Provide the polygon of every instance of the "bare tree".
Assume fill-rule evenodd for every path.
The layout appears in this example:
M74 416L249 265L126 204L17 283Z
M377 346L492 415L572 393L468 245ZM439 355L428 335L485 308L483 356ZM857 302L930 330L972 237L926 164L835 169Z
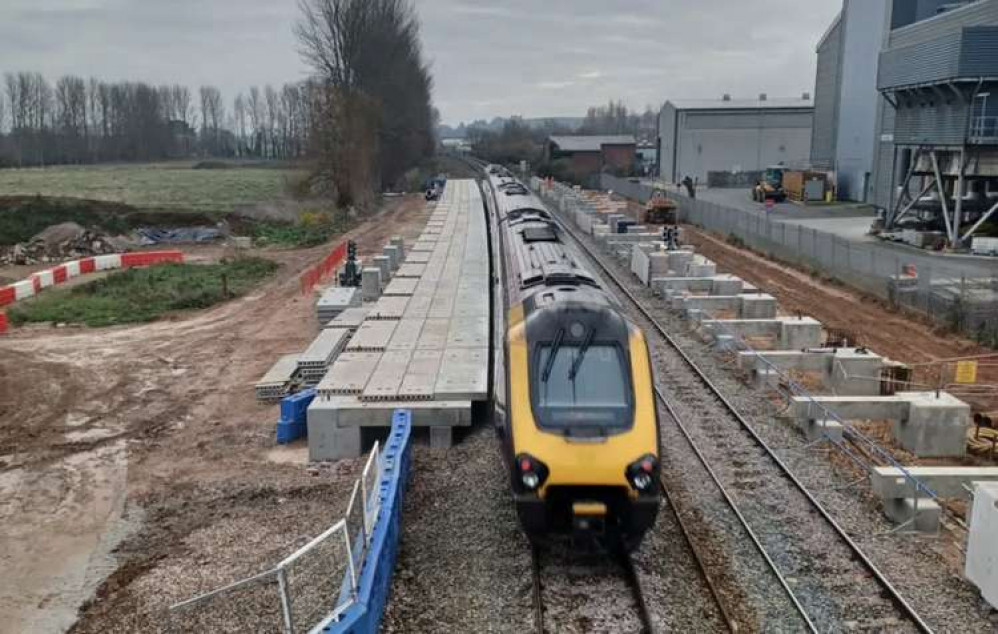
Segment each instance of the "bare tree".
M321 78L325 95L311 102L312 136L323 136L313 142L325 153L323 157L344 200L349 201L363 195L373 186L391 186L408 169L430 154L434 148L431 99L432 79L422 57L418 21L410 0L299 0L303 19L295 26L301 54ZM369 164L361 165L350 156L362 156Z

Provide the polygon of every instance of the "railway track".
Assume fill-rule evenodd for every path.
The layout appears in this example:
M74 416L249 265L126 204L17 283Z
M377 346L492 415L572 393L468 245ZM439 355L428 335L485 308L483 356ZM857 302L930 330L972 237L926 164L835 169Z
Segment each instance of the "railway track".
M537 547L532 547L532 590L534 609L535 631L540 634L556 631L622 631L651 633L655 631L647 607L640 579L628 554L618 553L611 557L601 556L592 561L582 560L572 553L555 551L543 552ZM554 601L545 602L545 595L556 597ZM624 608L624 603L629 603L629 609Z
M759 629L788 626L813 631L849 629L932 632L929 626L855 542L798 479L686 351L643 304L598 253L574 229L558 219L564 231L612 286L639 323L660 340L655 356L658 399L673 420L677 431L691 448L702 470L708 474L715 490L725 499L726 515L734 515L743 534L753 542L752 550L765 561L771 581L775 579L781 589L783 610L749 592L748 599L762 602L753 611ZM712 588L732 628L753 627L739 621L734 607L723 600L724 592L712 582ZM775 614L785 614L780 623L767 622ZM741 579L749 585L762 582L761 578ZM797 627L785 621L786 617L797 619ZM704 572L709 581L713 576L706 566Z

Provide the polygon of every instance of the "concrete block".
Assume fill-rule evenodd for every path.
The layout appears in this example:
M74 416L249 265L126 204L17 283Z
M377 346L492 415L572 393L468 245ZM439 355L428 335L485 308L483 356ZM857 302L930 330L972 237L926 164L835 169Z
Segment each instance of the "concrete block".
M392 271L390 261L388 257L383 255L377 255L372 258L372 265L380 269L381 271L381 277L380 281L383 288L389 282L392 276Z
M738 295L742 294L743 282L740 278L733 276L716 276L710 280L710 293L713 295Z
M778 334L781 347L787 350L798 350L819 347L822 343L822 324L810 317L800 319L778 321Z
M335 318L327 324L327 327L338 328L345 328L349 330L354 331L362 325L370 309L370 306L360 306L346 309Z
M363 301L376 301L381 294L382 284L382 270L378 267L367 267L362 270L361 286Z
M827 438L834 442L839 442L843 440L844 426L836 420L809 420L802 423L802 430L809 441L816 441L823 438Z
M724 352L736 351L738 348L738 342L732 335L722 335L724 334L714 336L714 348L719 351Z
M865 351L854 349L838 349L831 359L828 381L829 385L837 394L850 395L862 395L875 396L880 393L880 373L884 365L884 359L878 355Z
M928 499L920 499L916 502L911 498L895 498L884 501L884 511L886 516L897 524L907 522L914 518L913 530L920 533L935 534L939 530L941 514L941 507L935 502Z
M685 270L685 275L688 277L712 277L716 275L716 266L714 263L702 262L698 262L694 263L690 263Z
M317 410L313 414L313 408L319 403L315 402L310 407L307 416L309 456L309 461L323 461L356 458L362 456L361 427L341 427L335 423L335 414L324 410Z
M973 489L973 484L980 482L998 483L998 467L965 466L906 466L905 471L944 498L959 498L966 499L969 495L968 488ZM914 494L912 484L897 467L874 467L870 474L871 487L877 495L883 498L893 498L910 497ZM919 490L919 495L924 496L928 494Z
M405 248L404 250L405 243L403 237L399 236L394 236L390 238L390 244L398 248L401 255L401 261L405 261Z
M686 277L685 272L689 264L693 261L695 254L688 251L672 251L668 253L668 267L670 271L674 272L675 276Z
M394 273L401 265L401 252L399 248L391 245L387 245L383 249L382 255L388 257L389 261L390 271Z
M453 427L449 426L432 426L430 429L430 447L433 449L449 449L453 443Z
M769 295L762 294L756 295L740 295L741 306L739 315L743 319L771 319L776 317L777 311L777 302L775 298Z
M970 406L946 392L928 392L924 393L901 393L909 399L910 407L907 418L894 421L894 435L902 447L920 457L963 457L966 453L966 433L971 423L971 415Z

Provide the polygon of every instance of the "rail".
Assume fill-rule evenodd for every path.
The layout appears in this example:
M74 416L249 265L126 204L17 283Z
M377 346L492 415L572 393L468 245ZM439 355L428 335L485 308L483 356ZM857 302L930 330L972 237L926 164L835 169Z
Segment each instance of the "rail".
M559 222L563 229L614 284L618 289L652 326L658 335L676 351L684 362L739 424L764 451L808 502L823 518L888 595L893 603L923 632L932 632L928 625L879 569L788 467L784 461L759 435L751 424L720 390L680 344L665 329L626 286L579 237L576 232L564 223ZM906 476L918 488L935 496L934 492L912 476L909 472L905 471Z

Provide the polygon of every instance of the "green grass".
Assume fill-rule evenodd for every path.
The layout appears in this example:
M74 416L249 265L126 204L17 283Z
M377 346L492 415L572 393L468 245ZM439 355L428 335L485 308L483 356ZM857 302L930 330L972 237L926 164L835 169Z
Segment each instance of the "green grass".
M304 248L320 245L348 231L355 223L344 212L305 212L296 224L263 221L253 224L251 232L258 246L274 245L287 247Z
M167 264L118 272L85 285L63 290L49 290L34 299L15 305L8 310L8 317L16 325L32 322L80 324L95 327L151 321L170 311L206 308L243 294L274 273L278 267L277 263L261 258L241 258L213 265ZM223 276L227 288L223 291Z
M236 169L194 169L194 162L169 162L164 163L75 166L0 170L0 196L42 196L75 198L128 204L140 210L151 211L195 212L219 218L247 206L278 199L286 192L288 182L300 178L303 172L295 169L269 166L262 164Z

